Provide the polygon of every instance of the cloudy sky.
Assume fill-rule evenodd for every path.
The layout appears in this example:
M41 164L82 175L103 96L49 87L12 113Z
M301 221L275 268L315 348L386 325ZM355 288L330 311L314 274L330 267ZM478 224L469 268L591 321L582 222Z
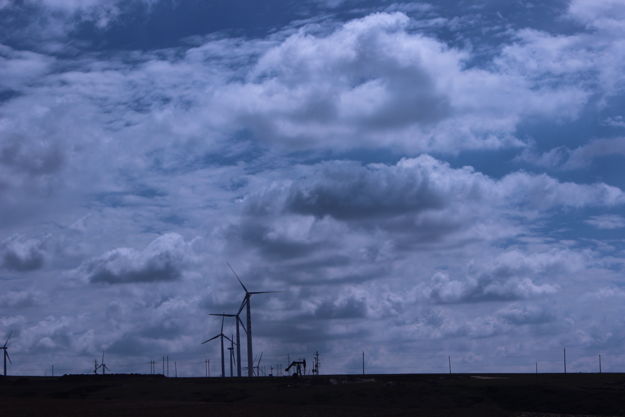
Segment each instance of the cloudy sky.
M203 375L206 357L217 373L218 345L199 343L217 333L220 323L207 313L236 311L243 293L225 263L230 262L250 289L283 291L253 298L255 349L267 367L320 351L322 372L359 372L362 350L370 372L446 372L448 354L456 371L534 371L561 371L562 348L567 347L570 371L595 371L600 353L606 370L625 371L625 14L623 0L555 0L396 2L389 0L0 0L0 338L13 333L10 345L14 374L42 374L54 363L58 372L88 372L104 350L112 372L148 372L148 361L168 354L183 375Z

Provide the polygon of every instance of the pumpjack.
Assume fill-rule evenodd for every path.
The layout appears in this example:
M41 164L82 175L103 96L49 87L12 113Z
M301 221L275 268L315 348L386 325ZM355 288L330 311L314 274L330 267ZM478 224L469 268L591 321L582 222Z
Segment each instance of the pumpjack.
M285 369L285 372L289 372L291 368L295 367L295 371L292 376L300 376L305 375L306 371L306 361L307 360L303 359L300 361L292 361L290 365Z

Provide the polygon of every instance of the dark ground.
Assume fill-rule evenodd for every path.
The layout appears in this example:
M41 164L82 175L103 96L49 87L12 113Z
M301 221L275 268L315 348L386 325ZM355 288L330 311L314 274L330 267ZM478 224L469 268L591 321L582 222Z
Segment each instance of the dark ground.
M92 417L97 416L204 416L265 416L269 417L296 416L428 416L504 416L525 417L586 416L625 416L625 374L503 374L483 375L402 375L324 376L295 379L289 377L240 379L200 378L165 378L161 376L121 375L74 375L59 377L0 377L0 416Z

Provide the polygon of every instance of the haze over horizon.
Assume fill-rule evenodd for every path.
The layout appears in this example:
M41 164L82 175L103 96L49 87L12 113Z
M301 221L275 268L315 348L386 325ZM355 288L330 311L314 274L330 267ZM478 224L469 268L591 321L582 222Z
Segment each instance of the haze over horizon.
M560 372L563 347L567 348L569 372L594 372L601 353L604 371L625 372L625 2L618 0L555 0L398 2L383 0L209 0L0 0L0 344L11 331L9 375L42 374L53 364L59 373L89 372L104 350L111 372L149 372L149 360L176 359L179 375L204 376L204 360L209 357L217 374L218 346L199 343L219 332L220 321L207 313L236 312L244 295L225 262L230 262L251 291L280 290L253 298L254 349L267 367L320 352L321 373L359 373L362 350L366 352L368 373L446 372L449 354L456 372L533 372L536 360L544 372Z

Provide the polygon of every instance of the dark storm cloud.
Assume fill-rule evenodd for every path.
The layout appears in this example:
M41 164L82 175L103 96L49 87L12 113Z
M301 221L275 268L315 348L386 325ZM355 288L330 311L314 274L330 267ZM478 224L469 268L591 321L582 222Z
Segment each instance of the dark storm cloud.
M45 259L44 242L36 239L26 239L15 237L4 242L0 243L0 254L2 262L1 264L4 268L15 271L25 272L39 269L44 266Z
M127 248L121 248L115 249L97 258L88 261L80 267L87 280L93 283L119 284L137 282L144 282L173 281L181 278L188 250L187 245L181 236L171 233L160 237L153 241L143 251Z
M363 167L356 164L337 163L319 166L318 174L307 183L302 183L292 188L285 204L285 210L296 213L313 215L317 217L331 216L337 219L349 221L370 218L392 217L409 212L415 213L442 208L444 204L444 196L428 180L421 172L390 168Z
M153 341L144 339L134 334L125 334L120 336L117 340L107 347L106 353L110 354L119 355L142 356L148 354L160 353L159 348Z
M555 319L555 315L549 309L534 305L511 305L497 312L496 316L501 319L510 324L518 326L527 325L532 325L548 323Z
M391 232L414 231L422 230L425 236L434 237L437 231L442 235L479 221L478 214L484 214L495 208L520 208L531 211L538 209L546 210L563 205L574 207L619 205L625 203L625 194L618 188L603 184L582 185L571 183L562 183L551 177L517 172L498 180L493 179L475 171L471 167L453 168L446 163L425 155L411 159L403 159L395 165L375 164L366 165L350 162L339 162L323 163L303 169L300 177L294 180L269 185L264 189L250 195L245 201L245 213L261 220L265 217L287 214L311 216L321 220L327 216L339 221L376 229L382 228Z
M29 140L23 137L14 137L16 138L4 140L0 145L0 164L19 173L35 176L47 175L56 172L63 166L64 158L62 151L57 144L51 141L41 141Z
M341 300L326 300L317 306L314 312L314 317L317 319L346 319L365 318L367 315L366 301L362 299L358 299L354 297Z
M272 231L273 229L259 222L244 221L239 225L229 229L227 236L244 242L257 248L266 259L298 258L298 257L307 256L321 248L320 242L304 242L278 235Z
M558 286L548 283L551 276L557 275L582 269L584 261L578 254L570 251L559 251L553 250L548 253L541 253L529 254L514 249L501 254L496 258L472 264L467 270L465 276L451 277L447 273L439 272L433 276L427 294L432 301L443 304L452 303L473 303L530 299L555 293L559 290Z
M0 308L20 309L35 306L39 304L41 296L38 292L32 291L21 290L19 291L7 291L1 294L0 295Z

